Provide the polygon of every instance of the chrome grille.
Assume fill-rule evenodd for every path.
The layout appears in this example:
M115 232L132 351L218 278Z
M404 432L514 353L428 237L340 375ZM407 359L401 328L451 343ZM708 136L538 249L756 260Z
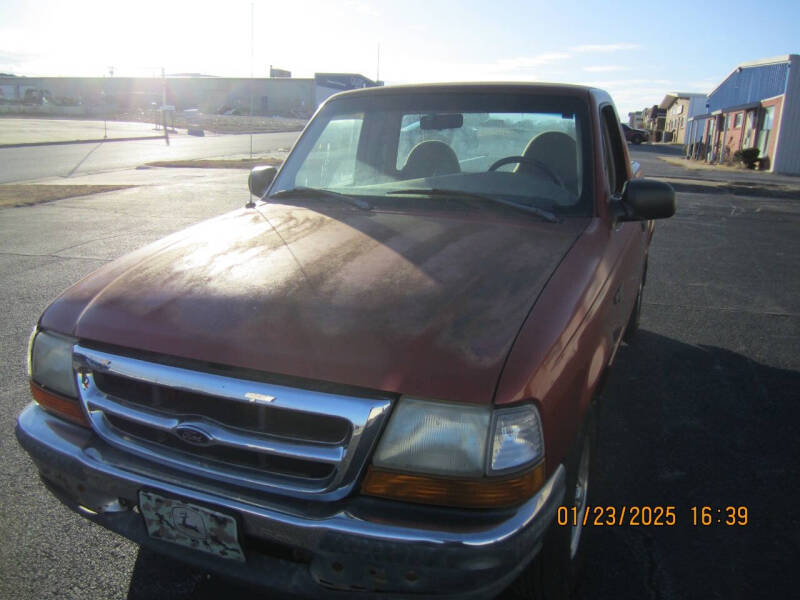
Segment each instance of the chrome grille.
M73 362L82 403L96 433L110 444L156 462L220 481L296 496L336 499L350 492L363 467L390 406L389 398L363 398L283 386L154 363L75 345L73 352Z

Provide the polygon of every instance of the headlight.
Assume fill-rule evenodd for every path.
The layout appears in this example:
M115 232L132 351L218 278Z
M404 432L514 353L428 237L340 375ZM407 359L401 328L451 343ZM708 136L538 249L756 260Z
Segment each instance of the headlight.
M34 400L45 410L83 426L89 427L89 423L77 398L77 390L72 365L72 350L75 340L61 335L44 332L33 333L29 345L29 363L28 368L31 390Z
M77 391L72 366L72 350L75 340L63 336L45 332L40 332L35 336L30 356L30 367L31 379L43 387L69 397L77 398Z
M539 413L533 404L504 409L400 398L375 452L372 464L362 486L362 493L407 501L463 507L496 507L517 504L532 496L544 483L544 444Z
M490 407L478 407L450 404L403 398L393 413L377 450L373 461L376 466L406 471L457 476L479 476L483 473L487 434L490 417Z

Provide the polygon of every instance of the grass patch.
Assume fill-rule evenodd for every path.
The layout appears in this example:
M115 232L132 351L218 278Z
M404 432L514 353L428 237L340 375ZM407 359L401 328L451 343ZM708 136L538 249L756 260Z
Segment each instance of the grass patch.
M261 166L266 165L279 167L283 161L282 159L273 157L260 157L262 158L226 159L198 159L188 160L158 161L146 163L146 166L155 167L190 168L213 168L236 169L250 169L256 166Z
M0 188L0 207L26 206L63 199L130 188L136 186L128 185L73 185L69 184L61 185L31 184L2 184Z

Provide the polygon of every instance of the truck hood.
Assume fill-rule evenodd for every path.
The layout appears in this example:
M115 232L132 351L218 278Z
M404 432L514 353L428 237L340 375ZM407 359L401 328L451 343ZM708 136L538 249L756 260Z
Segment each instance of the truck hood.
M497 216L493 211L417 212L378 210L367 212L310 203L305 206L270 204L233 212L189 228L109 264L66 291L44 313L39 325L93 342L224 365L437 399L479 403L491 402L504 361L527 314L555 267L588 223L588 219L569 219L556 225L518 214Z

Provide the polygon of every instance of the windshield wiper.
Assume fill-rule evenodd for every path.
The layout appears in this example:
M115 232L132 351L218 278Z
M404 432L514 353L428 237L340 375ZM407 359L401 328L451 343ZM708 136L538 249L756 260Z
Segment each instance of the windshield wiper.
M438 188L426 189L409 188L389 191L386 195L413 195L459 197L481 200L504 205L527 213L534 214L551 223L559 223L560 219L552 212L538 207L516 203L497 197L454 190Z
M374 207L368 202L359 198L322 188L318 188L300 186L290 189L277 191L266 198L270 199L275 198L300 197L321 197L338 198L354 206L363 210L370 210Z

